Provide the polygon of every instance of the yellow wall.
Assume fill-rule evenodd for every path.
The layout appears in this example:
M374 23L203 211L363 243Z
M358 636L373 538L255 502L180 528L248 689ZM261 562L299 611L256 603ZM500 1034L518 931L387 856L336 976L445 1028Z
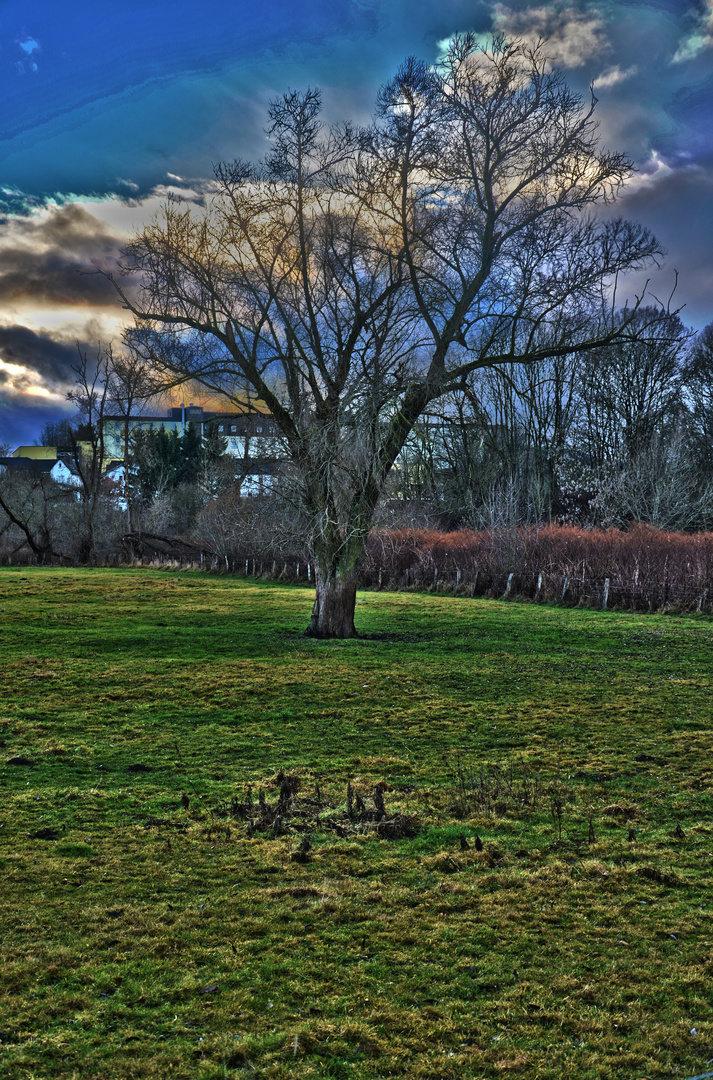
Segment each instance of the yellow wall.
M44 446L19 446L13 453L13 457L18 458L28 458L44 460L57 460L57 448Z

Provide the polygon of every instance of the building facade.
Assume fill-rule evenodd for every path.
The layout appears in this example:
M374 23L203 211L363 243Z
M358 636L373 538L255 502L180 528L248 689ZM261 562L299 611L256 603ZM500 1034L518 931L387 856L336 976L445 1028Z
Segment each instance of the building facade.
M189 424L193 423L203 439L208 436L210 428L216 428L218 435L227 441L226 453L241 458L276 457L275 444L277 433L273 420L268 416L252 413L235 413L208 411L191 403L168 409L164 415L142 415L130 416L108 415L103 418L103 432L105 451L109 457L123 459L125 434L128 423L129 436L139 430L154 430L176 431L179 437L185 434Z

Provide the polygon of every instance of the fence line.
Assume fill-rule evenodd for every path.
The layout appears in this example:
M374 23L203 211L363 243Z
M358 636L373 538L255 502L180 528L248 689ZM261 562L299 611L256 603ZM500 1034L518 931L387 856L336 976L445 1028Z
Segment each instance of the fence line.
M643 579L638 573L628 578L611 573L602 577L548 570L499 572L477 567L443 569L425 564L399 571L384 565L369 565L360 574L360 587L373 590L426 592L507 601L522 600L566 606L651 612L676 609L707 614L713 613L713 582ZM261 558L252 553L245 557L203 551L190 555L158 555L129 558L116 554L93 559L91 565L118 568L139 567L224 574L313 585L315 576L314 564L304 557ZM0 565L24 565L69 566L78 565L73 560L55 557L18 559L12 556L0 557Z

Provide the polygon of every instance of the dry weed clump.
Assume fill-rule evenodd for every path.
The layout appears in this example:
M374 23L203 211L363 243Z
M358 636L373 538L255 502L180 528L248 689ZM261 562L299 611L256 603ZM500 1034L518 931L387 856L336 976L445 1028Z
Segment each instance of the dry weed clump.
M346 792L346 805L331 799L316 784L311 795L305 794L303 780L297 775L279 771L269 786L278 793L271 801L266 787L258 786L256 795L253 785L248 784L242 798L236 795L213 808L213 818L231 818L245 823L245 833L249 838L255 834L269 834L272 838L297 834L304 835L300 846L292 855L293 861L310 861L310 842L304 834L333 833L343 839L353 836L370 836L392 840L416 836L419 827L416 816L388 812L385 803L385 792L388 786L383 782L376 782L368 795L348 781Z
M480 815L504 817L509 814L518 815L536 810L544 797L547 785L534 769L523 763L511 764L506 768L496 765L474 765L460 759L451 771L450 777L454 796L450 809L458 819Z

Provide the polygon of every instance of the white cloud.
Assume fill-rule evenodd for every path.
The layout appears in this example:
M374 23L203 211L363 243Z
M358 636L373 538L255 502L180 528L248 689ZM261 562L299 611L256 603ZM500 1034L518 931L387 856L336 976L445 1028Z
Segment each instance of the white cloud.
M496 27L510 36L517 36L533 40L547 39L547 52L553 63L568 68L575 68L583 65L594 56L599 56L610 48L604 30L604 20L597 14L580 12L561 3L556 3L515 11L498 2L494 10Z
M29 57L36 51L40 50L41 46L37 40L29 36L24 39L18 40L17 44Z
M593 85L594 89L611 87L635 75L638 71L638 67L634 65L623 71L617 66L611 68L604 72L594 80Z
M649 189L672 174L674 170L660 158L657 152L653 151L649 160L644 166L625 183L625 194L631 194L642 189Z
M681 41L672 59L672 63L685 62L694 58L701 52L713 45L713 0L706 0L706 13L701 15L698 26L695 31Z

